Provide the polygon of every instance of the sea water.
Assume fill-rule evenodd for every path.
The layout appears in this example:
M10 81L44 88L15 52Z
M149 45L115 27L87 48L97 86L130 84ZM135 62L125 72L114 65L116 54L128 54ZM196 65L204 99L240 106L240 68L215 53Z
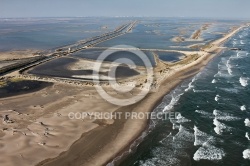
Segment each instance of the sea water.
M235 47L243 50L239 51L225 50L208 64L205 69L195 76L195 77L185 81L169 94L165 96L161 103L154 111L160 112L163 111L173 111L181 113L181 116L175 120L156 121L152 129L140 144L135 152L130 155L119 165L126 166L192 166L190 165L199 166L250 166L250 99L250 32L250 28L244 28L230 39L225 45L230 48Z

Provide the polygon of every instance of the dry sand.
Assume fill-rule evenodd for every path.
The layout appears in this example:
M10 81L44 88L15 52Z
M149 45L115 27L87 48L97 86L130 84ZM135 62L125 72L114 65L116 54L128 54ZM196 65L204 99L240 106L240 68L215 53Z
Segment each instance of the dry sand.
M16 50L16 51L0 52L0 61L5 60L21 59L25 58L29 58L37 56L39 56L38 52L39 54L39 51L37 50Z
M64 165L74 165L94 166L105 165L128 147L147 127L148 119L108 120L92 120L88 119L80 120L70 120L67 116L69 112L112 112L116 111L131 112L150 112L161 99L168 92L186 78L195 74L203 68L208 62L211 59L223 49L217 47L240 29L236 29L221 39L216 41L211 44L211 48L197 54L195 62L191 53L188 60L180 62L173 66L162 62L158 59L156 69L155 67L157 86L158 91L150 93L141 101L133 105L122 107L113 105L107 102L98 95L94 87L80 87L67 85L58 83L37 92L6 98L0 99L0 113L3 119L8 114L9 121L1 121L0 142L0 150L1 154L0 161L3 166L49 165L53 166ZM122 94L114 94L117 98L126 98L130 96L130 93ZM214 52L214 54L207 53Z

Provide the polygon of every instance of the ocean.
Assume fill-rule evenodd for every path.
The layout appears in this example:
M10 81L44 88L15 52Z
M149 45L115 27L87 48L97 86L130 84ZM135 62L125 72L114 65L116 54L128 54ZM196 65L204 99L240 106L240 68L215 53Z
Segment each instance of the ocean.
M160 112L164 110L178 112L181 114L174 120L160 120L151 122L150 132L143 133L144 140L137 146L135 151L129 155L120 165L123 166L209 166L250 166L250 91L249 87L250 77L250 28L248 27L243 29L228 41L225 46L231 48L235 47L242 49L240 51L226 50L212 60L202 71L192 78L185 81L170 93L166 95L159 106L153 111Z
M250 78L250 28L245 28L228 41L224 46L241 48L243 51L238 51L226 50L210 62L204 70L191 79L186 80L171 92L165 96L161 103L154 111L161 112L164 110L178 112L182 114L175 120L155 121L151 123L150 133L143 133L144 140L137 146L135 151L128 156L120 165L123 166L188 166L192 165L197 166L226 166L230 165L241 166L250 166L250 92L249 88ZM5 51L29 49L52 50L62 46L74 43L77 41L105 33L114 29L125 22L136 18L105 18L57 18L49 19L46 18L42 19L0 19L0 51ZM185 19L143 18L132 32L108 41L99 44L95 47L109 47L121 44L125 44L140 48L189 50L190 51L197 49L187 47L194 44L202 44L220 38L224 33L228 32L233 25L239 25L238 21L191 20ZM202 41L173 42L171 39L177 35L181 35L188 39L196 29L208 22L213 23L209 29L205 30L201 37L205 40ZM82 55L71 55L78 57L96 59L94 50L81 51ZM180 55L172 54L168 54L160 55L161 59L167 61L174 61L178 60ZM19 89L28 89L22 84ZM11 92L4 89L6 94ZM59 62L63 66L64 62Z

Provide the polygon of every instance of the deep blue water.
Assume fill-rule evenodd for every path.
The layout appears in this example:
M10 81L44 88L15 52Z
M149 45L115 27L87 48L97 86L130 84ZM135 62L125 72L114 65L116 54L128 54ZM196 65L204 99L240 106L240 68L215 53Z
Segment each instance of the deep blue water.
M143 142L138 146L136 152L129 155L127 159L120 165L125 166L191 166L250 166L250 141L248 137L250 137L250 86L248 85L250 77L250 28L245 28L229 40L225 45L229 47L237 47L242 49L242 51L235 51L227 50L223 52L209 63L204 70L191 79L184 82L164 98L162 102L154 111L162 112L164 110L169 110L181 113L177 120L153 121L157 124L145 138Z

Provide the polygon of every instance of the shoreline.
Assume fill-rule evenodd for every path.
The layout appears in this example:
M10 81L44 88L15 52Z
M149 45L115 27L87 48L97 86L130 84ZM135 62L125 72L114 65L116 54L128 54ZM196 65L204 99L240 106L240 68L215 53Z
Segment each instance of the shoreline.
M207 57L200 60L205 60L201 63L196 63L201 66L197 69L197 65L196 67L195 64L189 68L188 67L189 71L185 71L185 73L181 75L184 76L182 79L177 82L178 83L173 84L171 88L166 90L165 93L165 95L161 96L155 103L151 112L153 112L155 108L159 105L164 97L177 87L184 81L188 79L193 77L204 69L207 65L209 63L217 56L220 56L223 50L221 47L216 53L212 54L208 54L205 56L209 56L210 55L212 57ZM126 157L130 154L135 152L130 150L133 145L138 139L143 139L141 140L140 140L139 144L134 145L134 146L138 145L142 142L144 138L142 135L142 134L147 133L150 131L150 119L148 119L147 122L147 124L140 134L134 140L129 143L127 147L122 150L121 151L116 157L105 164L111 166L119 164L126 160ZM228 34L222 38L227 38L223 41L221 41L221 39L211 42L213 43L217 43L218 40L219 42L218 46L219 45L221 45L228 41L231 37L238 33L241 29L245 27L244 25L242 26L241 26L232 32L230 33L232 33L229 37L225 37L229 35ZM186 73L190 73L191 74L185 77L184 74ZM166 82L167 82L168 79L172 79L170 78L167 79L163 81ZM179 73L180 75L182 71L178 71ZM135 146L135 150L137 149Z
M48 159L41 162L37 165L52 166L64 163L73 163L79 165L89 166L100 165L106 165L112 161L123 152L130 148L131 144L148 128L149 121L148 119L140 120L131 120L129 119L124 122L120 122L120 128L114 139L105 142L105 138L99 138L97 142L99 143L103 141L105 145L102 146L92 154L87 155L87 160L86 157L86 153L78 154L79 146L87 147L84 144L84 140L90 141L91 136L86 140L86 134L83 134L80 139L75 142L67 151L63 152L57 157L52 159ZM147 112L151 112L163 97L181 82L189 77L193 76L203 69L207 64L211 60L223 50L223 48L219 48L219 46L241 29L243 26L233 31L226 35L221 39L214 41L215 45L211 47L207 53L195 61L182 67L178 68L165 79L161 83L160 90L156 93L152 93L148 94L148 96L138 103L134 105L120 108L124 111ZM95 136L100 134L97 128L97 132L90 132ZM81 156L81 158L74 156L76 155ZM113 123L115 124L119 122ZM213 52L215 53L208 53ZM93 151L93 149L90 150Z
M70 110L78 111L82 110L82 106L84 106L86 110L100 111L121 112L141 112L145 113L152 112L157 105L161 102L163 97L186 79L193 76L203 69L208 63L224 49L219 47L223 43L229 38L239 31L243 26L230 32L222 38L212 42L212 46L206 51L200 51L200 54L196 54L197 59L192 58L192 54L189 60L178 64L162 75L158 70L166 68L169 65L159 60L158 69L155 68L159 86L155 91L150 93L141 101L135 104L123 107L118 107L107 103L94 91L93 87L72 87L73 91L78 92L73 96L68 96L70 91L60 92L64 85L60 83L55 83L52 88L55 92L50 92L47 88L42 91L46 91L46 93L40 92L36 93L46 98L47 94L53 99L52 102L46 103L45 109L50 113L45 117L47 112L39 114L43 114L34 120L37 124L33 127L34 131L38 130L45 123L56 129L50 130L48 127L48 132L53 134L47 138L48 143L50 139L54 146L57 145L56 139L60 139L61 144L59 149L46 144L43 142L38 142L39 145L34 145L33 149L29 149L29 152L25 153L26 155L35 151L38 151L38 156L34 156L36 161L26 161L38 165L83 165L85 166L104 165L115 159L119 155L131 147L131 143L138 139L149 126L150 120L145 118L136 120L128 119L104 121L86 121L82 122L78 121L70 121L66 115ZM41 155L43 151L38 150L40 147L49 153ZM65 95L59 95L61 100L53 96L62 93ZM24 140L31 139L24 136L18 136ZM55 107L61 103L65 103L65 106ZM61 128L60 124L67 124L65 128ZM42 160L37 164L39 154ZM38 105L40 109L44 109L43 105ZM60 120L59 111L63 115ZM34 108L31 108L31 112L36 109L34 104ZM60 138L59 137L65 135L69 137ZM33 96L30 93L27 98ZM37 140L41 136L35 136ZM18 99L17 101L22 102L22 99ZM57 103L52 103L54 99ZM52 114L57 112L57 116ZM64 86L70 88L70 86L66 85ZM12 129L13 133L14 133L15 128ZM10 160L12 156L8 156ZM83 90L84 88L84 92L79 92ZM37 125L39 122L41 126ZM95 101L92 102L94 97ZM19 155L23 158L22 154ZM45 133L47 129L45 128Z
M116 165L118 162L119 164L125 160L126 160L126 156L134 152L129 150L131 150L131 148L137 148L133 146L139 145L142 142L144 138L143 134L146 133L147 135L150 130L151 132L150 125L150 119L148 119L145 127L142 131L134 140L129 143L127 147L122 150L116 157L105 164L105 165L110 164L117 163L113 165ZM180 85L180 83L187 79L191 78L197 74L196 72L195 72L185 78L174 84L173 83L173 87L168 90L165 95L161 96L155 103L151 112L153 112L156 107L161 103L163 98L173 90ZM136 144L134 145L135 142L139 142L139 144ZM129 154L124 154L127 153ZM119 158L121 159L116 159Z

